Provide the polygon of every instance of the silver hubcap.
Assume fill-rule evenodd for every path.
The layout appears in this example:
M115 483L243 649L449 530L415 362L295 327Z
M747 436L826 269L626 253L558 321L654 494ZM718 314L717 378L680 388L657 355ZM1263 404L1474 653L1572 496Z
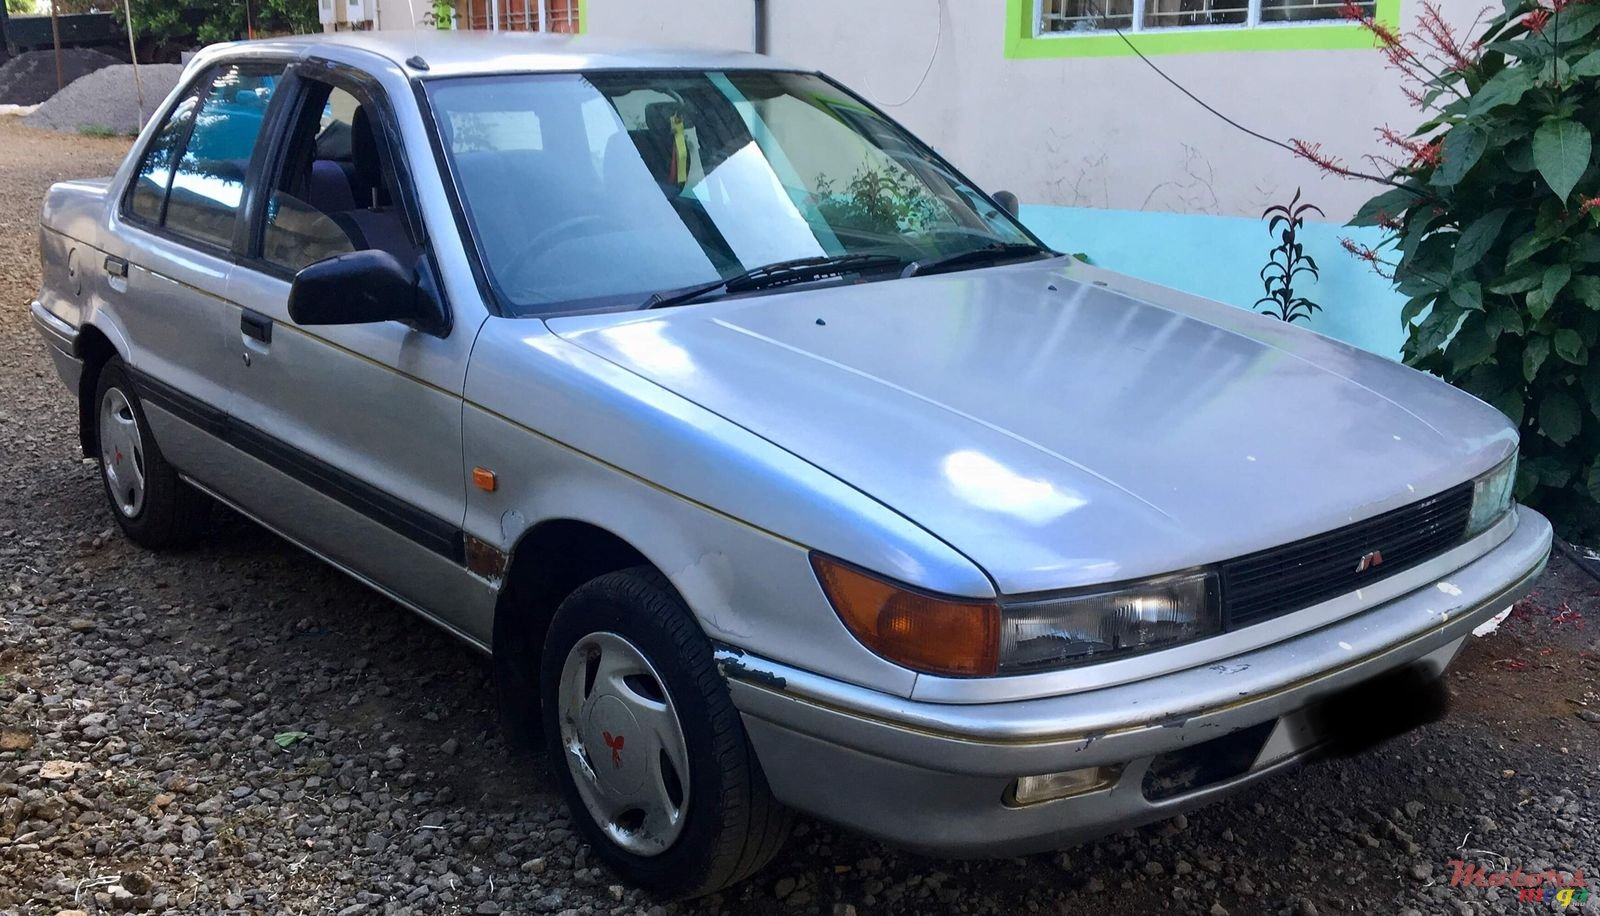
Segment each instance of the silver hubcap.
M127 396L119 389L114 387L107 390L99 410L98 429L102 468L113 503L126 518L136 517L142 509L145 493L145 457L137 420Z
M564 755L586 810L617 845L639 856L654 856L669 848L683 828L689 797L689 772L685 738L671 698L649 661L631 642L616 634L602 631L585 637L572 649L563 667L557 698Z

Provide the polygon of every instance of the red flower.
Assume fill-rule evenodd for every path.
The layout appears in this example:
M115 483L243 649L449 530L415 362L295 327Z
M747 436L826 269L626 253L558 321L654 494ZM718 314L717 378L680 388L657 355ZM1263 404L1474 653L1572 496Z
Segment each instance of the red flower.
M1600 207L1600 196L1590 197L1582 198L1580 210L1581 214L1588 214L1590 211Z
M1393 271L1394 265L1382 259L1376 250L1355 241L1347 237L1340 237L1340 244L1347 252L1359 259L1368 263L1375 272L1386 279L1393 279Z
M1551 18L1551 10L1540 8L1530 13L1523 18L1523 23L1532 34L1541 34Z
M1428 167L1436 167L1440 164L1442 157L1442 144L1434 140L1415 152L1412 164L1413 167L1423 166Z

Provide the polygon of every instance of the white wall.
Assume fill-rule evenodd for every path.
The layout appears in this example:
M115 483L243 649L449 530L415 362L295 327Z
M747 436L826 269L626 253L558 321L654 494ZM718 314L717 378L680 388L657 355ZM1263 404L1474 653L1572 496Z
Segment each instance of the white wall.
M1010 61L1004 57L1005 0L769 0L771 53L797 66L826 71L887 110L986 188L1015 190L1026 202L1256 216L1271 203L1286 202L1298 185L1334 219L1346 219L1376 188L1371 185L1323 177L1316 168L1224 124L1184 97L1134 56ZM1386 124L1406 131L1419 122L1378 51L1354 50L1162 55L1152 59L1169 74L1228 115L1269 136L1310 140L1355 165L1363 154L1379 152L1375 130ZM587 0L589 32L670 43L750 48L753 30L751 0ZM1471 19L1475 0L1442 0L1449 16ZM1403 0L1403 20L1415 18L1418 0Z

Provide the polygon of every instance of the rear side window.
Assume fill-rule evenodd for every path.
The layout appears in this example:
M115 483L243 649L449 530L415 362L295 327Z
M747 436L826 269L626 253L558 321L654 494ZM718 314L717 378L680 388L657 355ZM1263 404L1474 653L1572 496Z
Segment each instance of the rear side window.
M154 223L160 222L168 188L171 182L172 166L193 121L195 109L199 106L199 96L191 94L178 103L146 153L134 182L129 205L134 215Z
M130 201L130 212L181 235L222 247L230 245L243 195L245 176L262 128L273 91L281 80L282 66L253 64L224 66L205 86L198 100L186 99L177 106L145 155Z

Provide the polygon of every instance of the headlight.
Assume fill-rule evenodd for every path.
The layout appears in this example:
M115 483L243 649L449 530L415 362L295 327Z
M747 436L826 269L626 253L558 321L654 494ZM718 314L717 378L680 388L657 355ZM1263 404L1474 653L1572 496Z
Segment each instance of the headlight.
M812 563L824 592L848 629L868 648L887 659L912 669L942 675L972 676L1027 673L1128 654L1206 636L1221 631L1216 574L1204 571L1159 577L1109 589L1103 588L1005 605L990 600L951 598L916 591L820 554L812 554Z
M1468 523L1467 536L1471 537L1491 527L1511 507L1517 468L1517 458L1516 453L1492 470L1474 480L1473 487L1473 499Z
M1014 673L1053 668L1151 649L1216 633L1221 630L1217 574L1201 571L1145 580L1114 589L1086 592L1003 607L1000 649L1000 671Z

